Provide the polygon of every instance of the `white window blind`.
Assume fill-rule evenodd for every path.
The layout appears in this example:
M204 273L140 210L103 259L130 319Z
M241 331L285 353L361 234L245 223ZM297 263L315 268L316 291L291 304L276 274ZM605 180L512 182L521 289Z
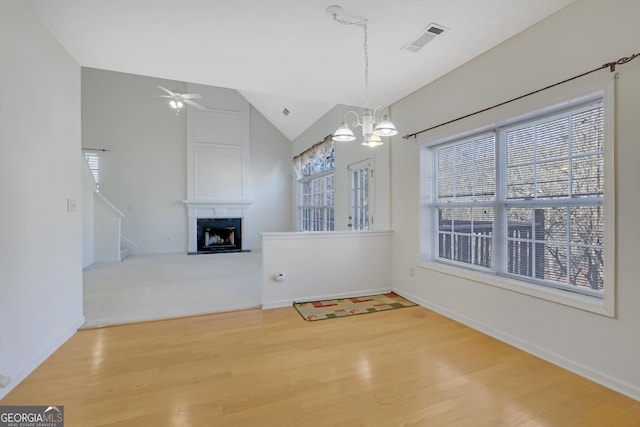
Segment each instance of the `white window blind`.
M83 152L86 160L88 164L93 177L96 184L97 191L101 190L100 189L100 179L101 159L100 152L87 150Z
M438 148L435 155L437 182L436 196L438 249L438 257L484 267L491 267L492 242L494 223L494 209L496 192L495 133L488 133Z
M604 285L603 259L604 241L604 160L603 153L604 131L604 118L602 102L555 116L505 129L503 133L503 143L506 154L506 193L505 210L507 229L506 256L500 269L509 274L530 278L552 285L584 293L601 293Z

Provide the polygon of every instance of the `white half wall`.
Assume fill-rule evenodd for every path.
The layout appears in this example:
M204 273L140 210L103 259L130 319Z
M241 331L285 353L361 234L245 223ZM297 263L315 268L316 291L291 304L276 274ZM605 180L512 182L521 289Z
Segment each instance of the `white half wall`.
M0 198L3 202L0 217L0 303L0 375L11 378L8 387L0 388L0 399L20 382L72 335L84 321L82 314L82 200L80 144L80 67L20 0L0 1L0 81L4 82L3 97L8 102L0 102Z
M619 0L580 0L393 105L393 118L401 133L392 142L392 173L393 283L397 291L428 307L541 357L640 400L640 288L638 284L637 249L640 236L638 184L640 180L638 136L640 132L640 58L618 68L619 78L616 82L615 104L616 243L617 315L611 318L437 271L419 263L419 142L435 141L488 124L479 115L420 135L418 141L402 139L402 135L416 132L527 93L638 52L640 2ZM506 116L521 114L513 103L499 110ZM536 96L552 105L558 102L548 91ZM611 80L614 74L607 69L599 72Z
M374 294L391 290L391 232L373 232L309 232L287 233L263 233L263 275L262 302L263 308L271 308L289 306L294 302ZM284 273L284 280L275 280L278 273Z

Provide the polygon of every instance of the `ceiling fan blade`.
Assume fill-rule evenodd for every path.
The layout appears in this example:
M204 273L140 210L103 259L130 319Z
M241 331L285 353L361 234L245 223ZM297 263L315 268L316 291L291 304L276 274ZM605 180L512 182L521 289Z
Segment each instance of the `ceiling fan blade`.
M175 98L174 96L166 95L155 95L155 97L170 98Z
M160 86L156 86L160 89L164 91L173 97L178 95L177 94L169 90L164 87Z
M181 94L180 97L184 99L197 99L202 98L201 95L197 94Z
M185 103L190 105L194 107L199 109L203 110L207 109L205 107L189 99L182 99L184 102Z

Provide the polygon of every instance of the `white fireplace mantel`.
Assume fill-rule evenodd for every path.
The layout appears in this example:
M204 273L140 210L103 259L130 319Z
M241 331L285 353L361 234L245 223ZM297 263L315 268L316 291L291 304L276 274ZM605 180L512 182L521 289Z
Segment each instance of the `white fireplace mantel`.
M211 108L187 110L187 185L186 198L183 202L188 210L188 252L197 252L197 220L201 218L242 218L242 245L249 249L255 244L255 239L250 232L249 210L253 203L250 173L250 115L251 107L248 101L237 92L233 91L225 94L229 109ZM220 105L221 94L220 90L200 85L188 84L188 90L202 95L205 104Z
M188 210L188 252L193 253L197 252L197 219L202 218L242 218L242 240L244 249L249 249L249 223L248 219L250 208L254 201L245 199L240 200L226 199L219 199L199 200L182 200Z
M189 200L183 200L182 202L189 208L205 208L228 207L244 207L249 206L253 204L253 200L241 199L243 200L231 199L208 199L204 200L196 199Z

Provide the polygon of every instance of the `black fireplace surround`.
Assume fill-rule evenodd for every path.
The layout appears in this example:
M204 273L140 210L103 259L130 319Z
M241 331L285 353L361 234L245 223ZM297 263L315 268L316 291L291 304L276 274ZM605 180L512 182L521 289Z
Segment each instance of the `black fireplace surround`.
M197 254L210 253L242 252L242 218L197 218Z

